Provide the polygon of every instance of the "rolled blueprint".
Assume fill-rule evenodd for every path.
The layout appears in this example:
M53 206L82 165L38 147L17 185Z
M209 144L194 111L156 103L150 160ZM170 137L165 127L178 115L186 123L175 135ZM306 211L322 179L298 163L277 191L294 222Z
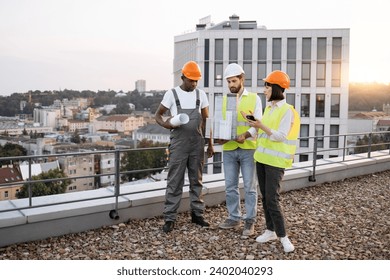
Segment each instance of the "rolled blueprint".
M170 119L170 123L174 126L179 126L185 124L189 122L189 116L186 114L183 113L179 114Z

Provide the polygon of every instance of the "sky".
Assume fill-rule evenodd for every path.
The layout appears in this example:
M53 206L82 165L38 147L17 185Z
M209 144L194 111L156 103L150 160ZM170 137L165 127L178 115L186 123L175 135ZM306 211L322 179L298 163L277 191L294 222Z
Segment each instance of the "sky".
M146 90L165 90L173 86L173 56L174 36L194 31L201 18L210 16L213 23L221 23L235 13L242 20L256 20L258 25L263 25L270 29L350 28L350 82L369 82L390 83L390 35L390 19L388 12L387 0L330 0L324 1L302 0L281 0L275 1L253 0L199 0L192 2L181 1L141 0L0 0L0 95L9 95L16 92L23 93L32 90L100 90L131 91L135 89L135 81L141 79L146 80Z

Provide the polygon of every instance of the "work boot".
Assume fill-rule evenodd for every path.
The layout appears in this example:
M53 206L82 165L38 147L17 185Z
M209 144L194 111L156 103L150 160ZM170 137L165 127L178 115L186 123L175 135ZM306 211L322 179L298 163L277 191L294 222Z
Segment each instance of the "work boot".
M164 232L167 233L173 230L174 226L174 222L172 221L166 221L162 229L163 229Z
M237 221L227 218L223 223L219 224L219 228L226 229L231 229L240 227L241 223L241 221L239 220Z
M197 216L196 214L192 213L191 215L192 219L192 223L194 223L200 225L202 227L208 227L210 226L209 223L204 220L203 216Z
M245 236L250 236L254 234L254 223L246 221L245 220L244 229L242 235Z

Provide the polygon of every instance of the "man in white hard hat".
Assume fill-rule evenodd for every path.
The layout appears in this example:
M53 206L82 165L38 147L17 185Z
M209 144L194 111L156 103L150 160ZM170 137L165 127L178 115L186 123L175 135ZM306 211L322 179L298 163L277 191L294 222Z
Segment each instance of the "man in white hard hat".
M255 128L249 126L239 111L243 111L251 115L256 119L261 119L262 115L262 107L261 100L257 94L248 92L244 87L245 73L241 66L235 63L230 63L225 70L224 77L227 82L230 92L237 95L237 107L236 105L237 115L236 123L237 131L237 135L235 139L230 141L220 140L219 143L223 144L223 164L225 177L226 193L226 203L228 212L228 216L224 222L218 225L223 229L232 229L241 227L241 220L245 221L242 235L246 236L250 236L254 234L254 225L256 221L258 196L257 191L255 163L253 157L256 147L256 138L257 132ZM245 215L242 215L238 183L240 170L244 181L245 201ZM223 112L227 107L223 106ZM225 95L224 102L227 99Z

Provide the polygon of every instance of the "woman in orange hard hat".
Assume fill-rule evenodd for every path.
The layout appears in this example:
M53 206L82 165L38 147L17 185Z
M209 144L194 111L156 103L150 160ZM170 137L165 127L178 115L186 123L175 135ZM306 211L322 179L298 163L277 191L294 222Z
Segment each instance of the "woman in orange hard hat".
M279 238L286 253L294 251L294 246L288 238L286 233L284 216L282 208L280 204L280 183L284 175L285 169L292 166L293 159L296 149L296 144L299 132L300 124L300 119L298 114L292 105L287 104L285 100L284 91L290 87L290 80L287 74L278 70L270 73L265 79L264 93L268 103L264 111L262 119L248 120L249 125L258 129L257 147L254 156L256 163L256 168L259 185L262 196L262 202L265 216L266 226L265 232L256 238L256 242L263 243ZM241 112L244 117L248 114Z
M185 172L187 168L190 187L189 191L192 222L204 227L208 227L209 223L204 220L203 215L205 205L202 199L202 176L204 160L204 148L205 144L203 131L208 113L209 103L205 92L196 88L198 82L201 78L201 72L198 64L193 61L189 61L182 67L182 84L171 89L166 92L156 112L155 117L157 123L163 127L171 130L169 149L169 156L167 185L164 208L164 217L165 223L162 230L166 233L173 231L177 215L177 211L180 205L183 189ZM180 125L172 124L171 118L179 114L188 114L189 121ZM210 158L214 153L213 146L210 138L207 153ZM169 109L172 117L164 120L163 116Z

